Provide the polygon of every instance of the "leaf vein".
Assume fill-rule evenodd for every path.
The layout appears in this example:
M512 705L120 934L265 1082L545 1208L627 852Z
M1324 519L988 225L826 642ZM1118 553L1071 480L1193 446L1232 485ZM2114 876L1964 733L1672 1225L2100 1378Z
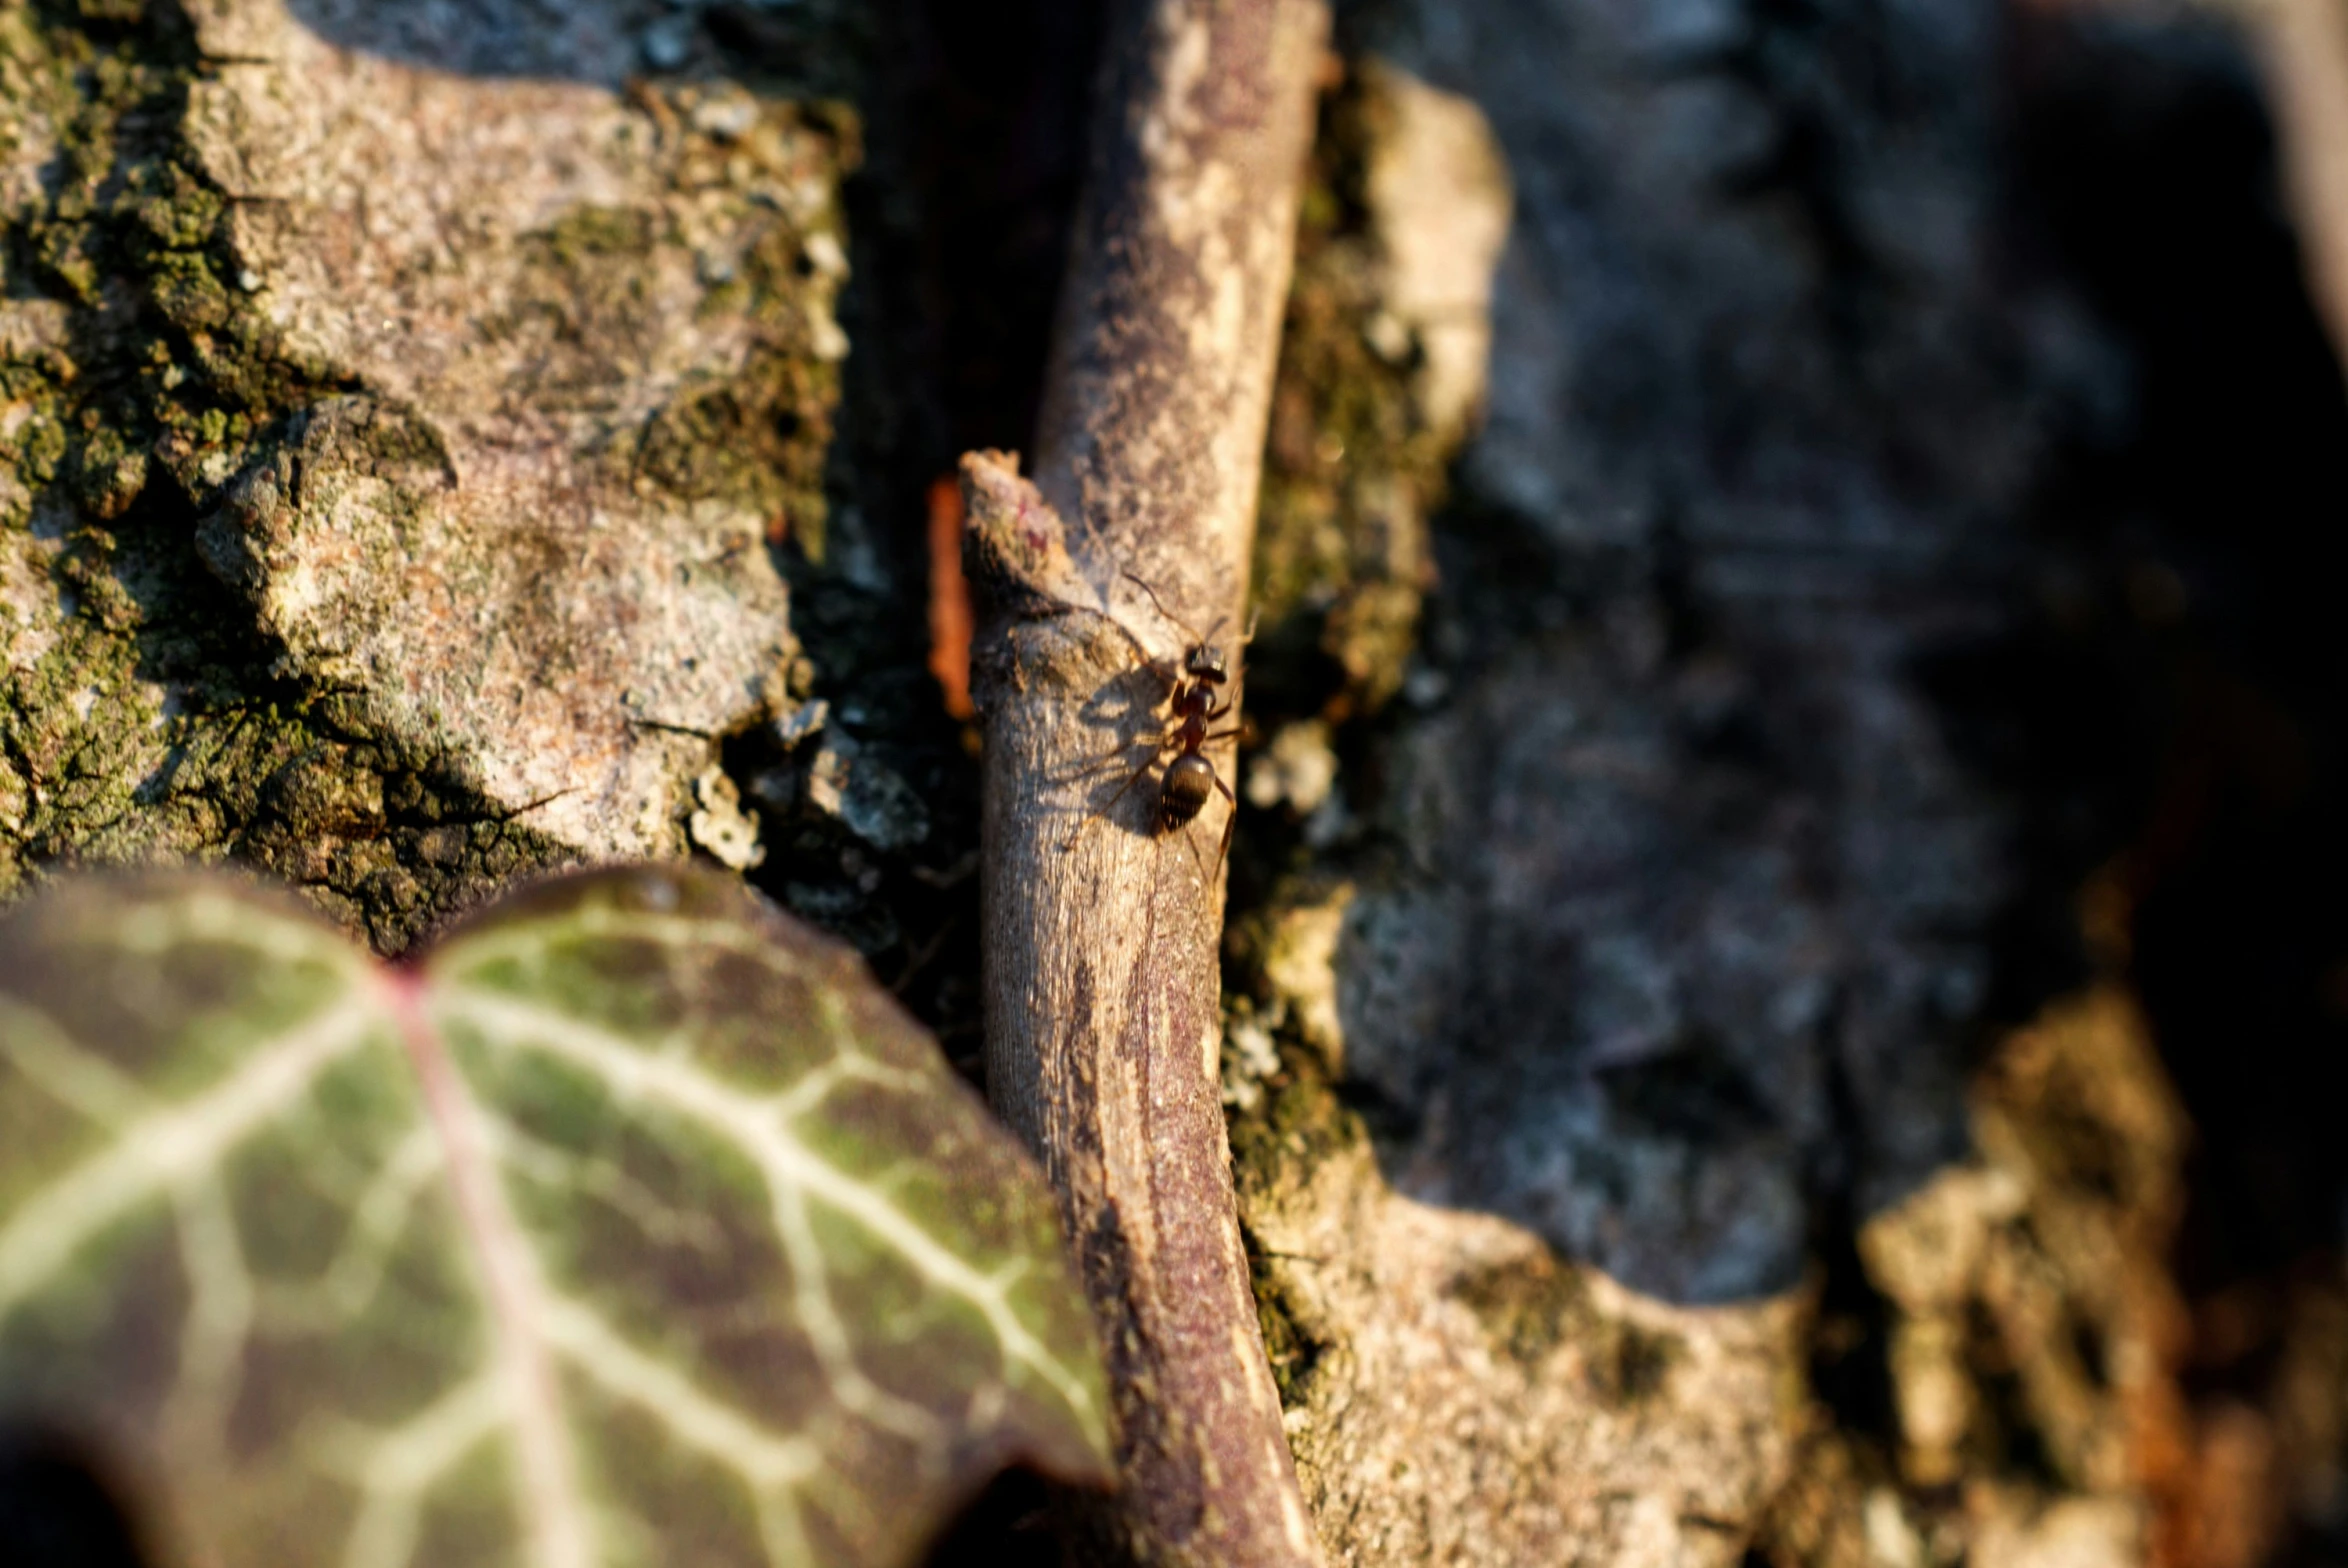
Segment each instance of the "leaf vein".
M1028 1370L1046 1384L1095 1436L1105 1429L1101 1413L1082 1382L1030 1332L1009 1305L1008 1284L981 1272L930 1235L915 1220L797 1141L774 1113L774 1102L751 1097L686 1059L651 1055L583 1020L472 987L451 983L435 993L435 1006L468 1017L493 1050L537 1048L595 1074L620 1093L654 1099L723 1136L752 1157L774 1189L803 1191L851 1217L898 1253L935 1284L971 1302L986 1318L1007 1361Z
M207 1089L126 1123L110 1146L20 1201L0 1231L0 1320L4 1318L96 1234L138 1205L160 1195L177 1182L214 1167L227 1151L307 1092L320 1071L370 1038L374 1020L363 999L355 994L270 1041L254 1046L238 1069Z

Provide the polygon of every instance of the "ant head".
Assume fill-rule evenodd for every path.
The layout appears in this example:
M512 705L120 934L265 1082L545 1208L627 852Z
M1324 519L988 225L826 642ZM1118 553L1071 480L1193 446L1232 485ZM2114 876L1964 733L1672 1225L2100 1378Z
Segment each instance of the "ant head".
M1227 661L1220 646L1208 643L1198 643L1191 648L1184 659L1184 671L1190 678L1216 684L1224 683L1229 678Z

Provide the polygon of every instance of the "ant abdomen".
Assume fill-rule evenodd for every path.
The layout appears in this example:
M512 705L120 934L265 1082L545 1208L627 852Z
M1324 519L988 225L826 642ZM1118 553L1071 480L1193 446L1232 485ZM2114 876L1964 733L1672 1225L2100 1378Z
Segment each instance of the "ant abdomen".
M1172 832L1186 825L1197 817L1218 786L1218 777L1211 763L1199 752L1189 751L1179 756L1167 767L1161 786L1158 808L1159 832Z

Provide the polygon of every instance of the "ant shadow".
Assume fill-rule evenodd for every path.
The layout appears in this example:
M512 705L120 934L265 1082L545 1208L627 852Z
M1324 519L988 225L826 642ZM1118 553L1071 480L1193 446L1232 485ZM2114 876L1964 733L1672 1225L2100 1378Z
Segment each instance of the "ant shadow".
M1099 685L1078 710L1083 729L1100 743L1086 758L1072 763L1049 780L1062 788L1092 781L1082 800L1059 808L1062 815L1079 815L1081 821L1103 820L1121 793L1142 794L1134 780L1156 769L1163 755L1170 684L1146 665L1122 672ZM1147 833L1147 822L1136 820L1134 831Z

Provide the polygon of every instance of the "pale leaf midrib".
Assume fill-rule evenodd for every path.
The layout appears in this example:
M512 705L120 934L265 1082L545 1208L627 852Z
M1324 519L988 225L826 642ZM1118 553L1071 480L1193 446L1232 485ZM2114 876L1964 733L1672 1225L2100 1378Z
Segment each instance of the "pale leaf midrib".
M505 1393L505 1423L516 1449L515 1505L534 1568L592 1568L597 1558L566 1414L543 1336L545 1286L505 1190L502 1173L489 1157L485 1118L447 1052L419 976L405 971L387 977L381 993L395 1017L429 1117L440 1136L447 1179L459 1225L471 1245L490 1320L492 1371Z
M291 1460L353 1485L361 1502L339 1544L345 1568L408 1568L442 1481L486 1443L510 1444L522 1557L533 1568L591 1568L624 1543L606 1538L573 1445L604 1399L637 1408L750 1494L766 1555L784 1568L810 1559L803 1508L877 1524L905 1503L832 1467L833 1428L913 1437L926 1487L940 1477L956 1428L995 1428L1020 1385L1054 1395L1097 1450L1106 1427L1094 1392L1013 1308L1013 1292L1034 1264L1020 1240L1003 1266L986 1270L933 1235L888 1189L832 1163L792 1129L842 1085L862 1081L921 1102L956 1088L894 1035L866 1041L858 1001L837 958L731 916L586 904L455 939L423 968L382 969L328 931L246 895L200 887L163 897L84 901L41 936L70 935L68 956L228 950L257 1004L287 1005L287 983L320 986L301 1018L238 1050L203 1086L162 1096L25 998L0 994L0 1068L106 1143L85 1155L48 1157L22 1175L39 1184L0 1213L0 1331L26 1302L65 1279L96 1240L153 1206L156 1236L198 1274L181 1337L181 1380L157 1426L180 1482L227 1486L223 1421L256 1338L346 1325L376 1297L419 1194L439 1186L455 1213L454 1245L470 1253L488 1347L416 1391L425 1408L386 1430L315 1413ZM520 1147L451 1056L447 1030L477 1026L495 1052L542 1052L685 1120L759 1169L772 1204L766 1222L815 1297L782 1312L830 1371L834 1399L787 1412L795 1426L766 1425L683 1366L630 1339L551 1273L508 1190L539 1152ZM241 1148L300 1116L336 1063L404 1045L412 1131L354 1195L348 1226L322 1273L296 1283L252 1273L225 1177ZM730 1085L691 1056L708 1024L727 1021L726 996L702 996L664 1053L582 1021L526 988L554 981L550 950L616 940L641 943L708 989L741 977L715 950L807 986L808 1026L838 1053L771 1096ZM980 1386L958 1419L885 1389L863 1370L871 1341L851 1328L827 1271L836 1261L809 1222L811 1201L857 1226L915 1270L927 1289L972 1308L991 1328L1002 1363L968 1369ZM509 958L522 966L518 994L451 978Z

